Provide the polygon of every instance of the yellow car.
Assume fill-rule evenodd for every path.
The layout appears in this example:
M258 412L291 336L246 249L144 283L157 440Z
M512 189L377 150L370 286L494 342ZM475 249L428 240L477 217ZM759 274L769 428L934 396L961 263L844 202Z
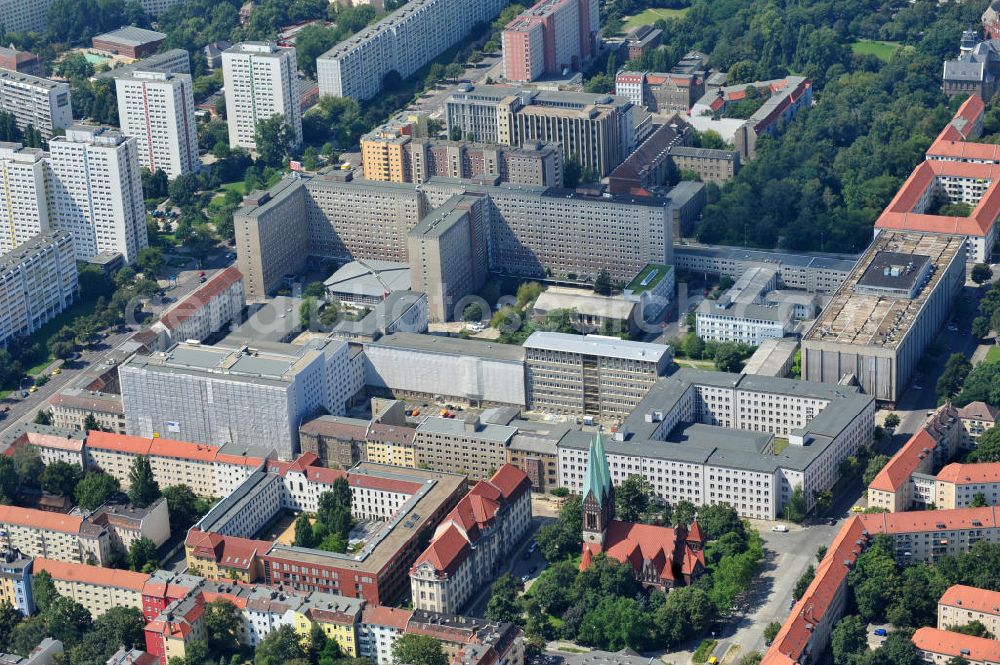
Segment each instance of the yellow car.
M61 374L61 368L57 368L52 369L51 375L54 376Z
M32 386L28 389L30 393L34 393L38 391L38 387L36 386Z
M859 506L852 506L849 510L853 513L863 513L865 509Z

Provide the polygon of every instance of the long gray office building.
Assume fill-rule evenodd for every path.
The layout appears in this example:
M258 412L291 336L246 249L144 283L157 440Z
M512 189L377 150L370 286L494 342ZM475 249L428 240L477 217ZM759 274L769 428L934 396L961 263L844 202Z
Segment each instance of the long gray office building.
M673 264L672 225L672 204L668 198L591 195L568 190L513 184L484 184L469 180L434 178L420 185L350 179L339 173L309 178L286 178L267 192L253 193L234 217L240 270L244 274L248 301L259 300L279 287L284 275L298 271L308 256L332 257L339 260L376 259L402 262L413 258L408 256L407 235L420 221L457 195L478 195L487 199L488 266L491 270L524 277L549 277L584 281L593 280L602 269L608 269L613 279L628 281L648 264Z

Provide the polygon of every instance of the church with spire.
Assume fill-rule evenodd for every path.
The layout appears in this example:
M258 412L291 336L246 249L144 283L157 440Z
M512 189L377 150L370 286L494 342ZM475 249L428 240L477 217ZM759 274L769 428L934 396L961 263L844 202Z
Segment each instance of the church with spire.
M584 482L582 506L582 526L583 548L580 570L584 570L591 565L594 557L601 553L631 567L636 579L645 586L663 590L686 585L705 571L703 540L699 525L695 521L688 527L681 526L674 528L615 520L615 494L601 432L597 432L589 447L588 466Z

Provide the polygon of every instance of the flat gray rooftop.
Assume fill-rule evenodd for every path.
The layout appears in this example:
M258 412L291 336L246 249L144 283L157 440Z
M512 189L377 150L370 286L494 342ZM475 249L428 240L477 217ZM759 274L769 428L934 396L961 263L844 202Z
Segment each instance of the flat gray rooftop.
M524 350L519 346L449 337L437 335L398 332L385 336L374 342L367 343L366 347L381 347L455 355L462 355L514 362L524 362Z
M623 340L618 338L598 335L579 335L564 333L535 331L524 342L524 348L630 360L657 363L665 356L669 356L671 348L667 345Z

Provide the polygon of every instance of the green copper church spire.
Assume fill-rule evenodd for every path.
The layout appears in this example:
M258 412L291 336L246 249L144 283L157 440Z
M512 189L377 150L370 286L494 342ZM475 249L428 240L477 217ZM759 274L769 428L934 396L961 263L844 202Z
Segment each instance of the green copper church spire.
M588 469L583 488L583 498L593 491L595 499L600 506L611 493L611 479L603 443L603 434L599 430L592 441L589 448Z

